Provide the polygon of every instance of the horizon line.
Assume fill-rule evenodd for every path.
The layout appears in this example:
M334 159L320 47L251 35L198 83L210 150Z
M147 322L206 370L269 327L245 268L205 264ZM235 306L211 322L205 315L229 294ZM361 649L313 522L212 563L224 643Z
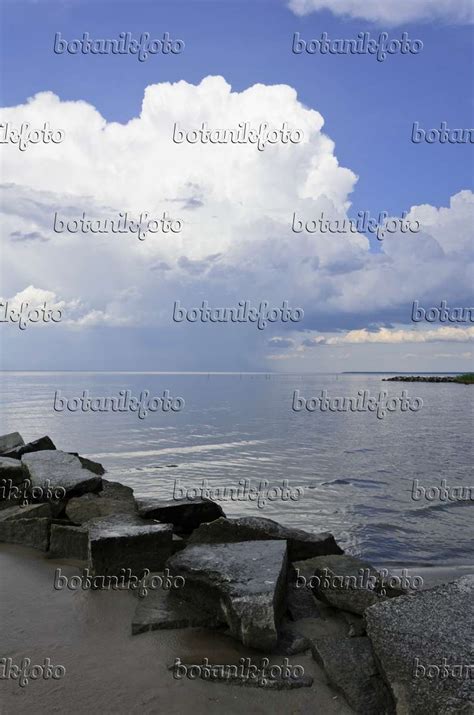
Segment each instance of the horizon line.
M325 372L321 371L317 372L279 372L257 371L156 371L146 370L142 371L120 370L78 370L60 369L54 370L32 369L0 369L0 373L38 373L55 374L59 373L92 374L134 374L139 375L143 374L172 375L266 375L270 376L289 375L332 375L393 374L408 375L417 374L424 375L431 374L435 375L442 374L447 374L451 375L462 374L466 372L461 370L455 371L413 371L391 370L356 371Z

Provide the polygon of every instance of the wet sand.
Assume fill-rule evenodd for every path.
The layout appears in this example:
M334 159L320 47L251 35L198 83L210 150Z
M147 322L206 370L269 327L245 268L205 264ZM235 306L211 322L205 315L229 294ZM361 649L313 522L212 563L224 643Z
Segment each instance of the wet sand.
M9 657L17 664L26 656L35 664L42 664L47 656L56 665L66 666L66 673L61 680L31 680L27 686L20 687L17 680L2 680L0 684L0 715L40 715L48 713L100 713L194 715L199 713L240 715L244 712L255 714L308 715L316 713L347 715L352 712L342 697L327 686L324 674L310 656L298 655L289 657L291 665L303 665L306 673L314 677L313 687L277 692L256 688L186 679L176 680L169 668L178 656L184 662L200 664L206 656L212 664L238 663L240 657L252 657L252 663L259 663L264 654L245 650L238 642L220 633L198 629L157 631L131 637L131 622L137 600L130 592L53 590L54 570L59 566L66 575L78 574L78 568L67 562L45 559L42 553L22 547L2 544L0 548L0 658Z

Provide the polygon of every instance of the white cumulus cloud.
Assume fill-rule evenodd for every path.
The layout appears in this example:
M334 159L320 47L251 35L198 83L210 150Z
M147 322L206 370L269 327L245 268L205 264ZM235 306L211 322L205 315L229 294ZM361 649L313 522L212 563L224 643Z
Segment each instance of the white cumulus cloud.
M339 164L334 143L325 133L322 114L301 104L293 87L256 85L236 93L222 77L207 77L196 86L184 81L147 86L139 115L125 124L107 122L93 106L83 101L63 101L51 92L40 93L23 104L0 110L0 122L62 128L66 136L61 144L35 144L20 152L16 145L3 146L2 227L2 258L9 271L3 271L1 294L14 296L33 284L51 292L65 307L62 326L84 330L96 326L132 326L145 329L134 333L134 341L142 339L149 351L161 341L160 327L171 331L167 339L172 346L176 331L200 326L174 324L171 317L175 299L188 308L198 307L204 299L214 308L233 306L246 299L257 305L264 299L274 308L287 299L291 307L304 309L304 320L281 333L281 324L261 335L254 327L243 333L230 329L240 347L235 348L230 337L228 350L254 356L268 354L268 339L291 340L302 331L325 333L359 330L390 324L411 324L411 305L415 299L432 306L447 298L451 305L468 306L472 292L474 194L466 190L453 195L447 207L412 206L407 218L421 222L418 234L388 234L374 253L366 235L292 232L293 213L302 219L347 218L357 178L353 171ZM233 128L246 121L257 128L263 121L276 128L284 122L304 132L301 144L267 146L262 153L253 145L174 144L172 138L175 121L184 129L198 129L204 121L211 128ZM164 213L184 221L181 233L149 233L140 241L136 233L85 233L54 230L55 215L62 221L115 218L125 211L134 219L144 212L157 219ZM202 340L208 350L226 350L224 341L211 331ZM180 354L191 352L179 345Z
M451 23L474 23L474 5L472 0L290 0L289 6L297 15L305 15L315 11L326 10L332 11L335 15L367 20L377 23L384 23L388 25L397 25L402 23L420 21L441 21Z

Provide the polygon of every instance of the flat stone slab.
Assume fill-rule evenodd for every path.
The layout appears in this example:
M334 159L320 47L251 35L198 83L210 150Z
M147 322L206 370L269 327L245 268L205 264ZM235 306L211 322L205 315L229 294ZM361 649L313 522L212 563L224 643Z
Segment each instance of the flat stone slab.
M44 450L23 455L22 462L26 469L27 475L31 481L33 486L41 486L49 480L52 488L63 487L69 497L89 492L98 492L102 487L102 481L101 477L82 467L80 460L74 456L59 450Z
M223 624L223 620L219 621L216 615L208 612L201 607L197 607L175 595L171 596L169 592L160 589L149 592L145 598L139 599L132 622L132 635L134 635L153 630L174 629L193 627L216 628Z
M4 452L4 456L14 458L20 460L23 455L43 450L55 450L56 448L52 440L47 435L31 442L24 444L24 443Z
M0 499L2 499L2 490L3 486L7 491L9 479L13 485L19 485L25 480L26 476L21 462L16 459L0 456Z
M453 582L411 595L389 600L371 607L365 613L367 632L372 642L379 666L396 702L397 712L412 715L431 715L435 713L474 713L473 614L474 592L474 574L464 576Z
M69 558L84 561L88 561L89 557L89 533L93 530L100 532L101 525L108 527L120 524L147 525L137 515L128 514L116 514L108 517L94 518L79 526L75 525L71 522L67 524L53 524L51 530L51 536L50 553L51 557L62 558Z
M171 523L177 531L185 533L190 533L203 523L211 522L225 515L220 505L208 499L198 498L190 500L186 499L176 500L162 500L154 498L137 498L138 513L144 518L153 519L166 523Z
M21 506L14 506L0 510L0 521L9 521L13 519L47 518L52 519L52 510L50 505L46 503L42 503L40 504L36 504Z
M293 581L297 590L313 592L316 597L332 607L362 615L366 608L385 599L378 591L380 587L380 574L371 565L366 562L346 554L322 556L300 562L293 563Z
M0 542L17 544L34 548L46 552L49 548L51 519L47 518L35 518L25 519L12 518L10 519L0 519Z
M127 514L132 515L137 513L135 502L132 489L117 483L102 480L103 484L103 490L96 494L85 494L79 497L75 497L70 499L66 507L66 516L75 524L80 525L90 520L105 517L116 514Z
M227 623L231 635L247 646L262 650L271 650L277 645L277 626L284 613L285 600L287 550L286 543L281 541L251 541L242 543L191 545L172 557L167 564L171 572L185 577L185 584L179 595L199 607L201 603Z
M196 544L229 543L262 540L286 540L288 545L288 556L290 561L305 559L327 554L342 554L343 552L337 544L333 536L327 532L316 534L285 527L272 520L259 517L244 517L232 519L220 518L208 524L203 524L192 533L188 543Z
M0 455L3 455L4 453L16 448L17 447L24 445L24 441L21 435L17 432L13 432L5 435L0 435Z
M172 555L172 525L164 524L148 524L139 518L123 514L102 518L84 523L89 531L89 564L93 575L121 575L123 569L130 569L132 574L141 576L147 568L151 572L163 570L167 560Z
M367 637L353 638L337 638L330 636L315 639L311 641L311 649L315 660L323 667L329 682L335 689L343 694L348 703L356 712L365 715L390 715L395 712L394 704L388 690L379 673L377 668L371 643Z

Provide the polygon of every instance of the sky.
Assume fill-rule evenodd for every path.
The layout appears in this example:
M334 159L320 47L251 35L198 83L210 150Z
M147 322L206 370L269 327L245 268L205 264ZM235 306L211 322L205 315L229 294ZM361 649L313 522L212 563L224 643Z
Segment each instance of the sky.
M11 321L1 322L2 369L141 370L258 370L287 372L370 371L472 371L474 328L472 323L411 321L413 301L428 309L445 301L450 308L473 306L473 144L412 143L413 122L424 128L473 128L473 7L470 0L209 0L139 1L2 0L2 73L0 124L61 127L66 137L61 143L31 144L24 152L8 141L1 144L1 301L9 306L46 304L61 309L62 322L30 324L22 331ZM175 144L172 128L233 128L246 121L278 128L285 122L305 133L301 143L269 145L262 151L251 145ZM300 322L276 322L259 331L255 324L173 322L174 301L189 309L199 307L205 299L212 308L235 307L242 300L277 308L284 300L305 312ZM295 32L306 41L322 37L355 39L361 31L400 39L403 32L424 44L419 54L391 54L381 63L372 55L292 54ZM56 54L53 50L56 32L68 41L82 37L115 39L122 32L183 40L181 54L151 55L142 63L133 55ZM387 233L382 241L369 233L295 233L292 219L353 218L363 211L399 218L404 211L419 231ZM89 218L111 219L121 212L158 218L165 213L183 222L180 233L103 234L59 232L53 229L84 214Z

